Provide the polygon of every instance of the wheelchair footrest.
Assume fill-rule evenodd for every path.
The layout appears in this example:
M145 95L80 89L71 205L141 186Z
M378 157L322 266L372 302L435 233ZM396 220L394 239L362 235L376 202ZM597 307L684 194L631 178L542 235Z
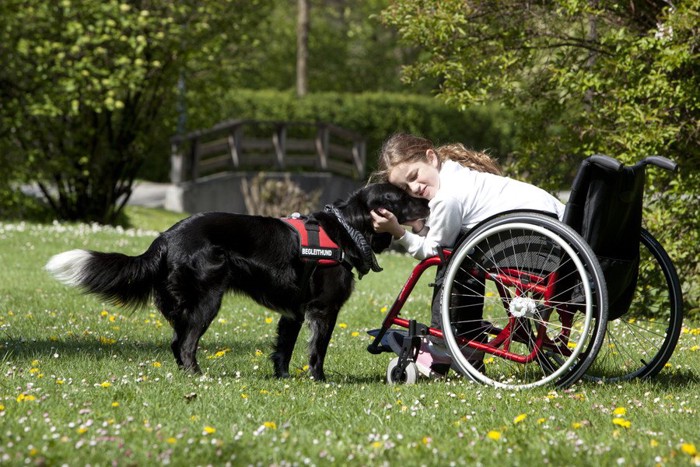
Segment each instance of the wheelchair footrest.
M401 349L400 344L398 348L396 348L396 342L402 342L407 333L405 330L389 329L384 335L379 343L376 347L378 353L391 352L399 354ZM370 336L375 337L380 333L381 329L375 329L367 331Z

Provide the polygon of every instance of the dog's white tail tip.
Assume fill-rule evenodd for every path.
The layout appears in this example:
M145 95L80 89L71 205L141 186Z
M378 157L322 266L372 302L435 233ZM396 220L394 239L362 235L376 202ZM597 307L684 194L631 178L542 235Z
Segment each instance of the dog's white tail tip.
M91 255L89 251L79 249L75 249L58 254L50 258L45 267L46 270L50 273L58 280L68 285L75 286L80 285L81 281L84 276L84 270Z

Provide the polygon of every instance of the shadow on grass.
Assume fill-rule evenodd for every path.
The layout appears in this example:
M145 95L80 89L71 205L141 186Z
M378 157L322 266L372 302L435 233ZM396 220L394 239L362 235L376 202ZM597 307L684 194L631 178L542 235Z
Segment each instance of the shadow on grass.
M97 359L112 358L116 356L121 356L139 361L155 357L163 358L164 354L173 359L169 339L161 341L141 341L121 340L114 342L104 342L94 337L71 337L63 339L34 339L30 340L11 337L2 342L0 349L0 361L12 359L30 359L51 357L55 354L66 357ZM199 347L197 357L201 364L206 355L213 355L220 349L225 348L233 354L248 352L255 348L253 340L239 340L235 342L210 342Z
M169 339L136 341L132 340L120 340L113 343L104 343L92 336L79 336L60 339L24 339L6 336L0 343L0 362L11 361L19 366L27 365L34 359L44 360L59 356L63 360L68 359L98 361L116 359L133 362L135 368L142 362L157 360L174 364L174 358L171 352ZM209 376L225 375L224 377L237 378L235 370L241 368L240 364L243 359L249 363L251 354L261 347L261 341L256 338L230 340L210 341L202 344L196 354L203 372ZM338 371L331 366L326 365L326 383L349 385L384 384L384 373L371 374L359 368L356 373L350 374ZM273 342L269 342L264 356L260 358L260 367L252 371L260 378L273 381L277 379L272 373L272 365L269 360ZM288 380L295 381L309 379L308 371L303 371L299 368L291 368L292 377ZM226 348L227 360L208 359ZM302 349L297 349L294 356L305 362L308 356Z
M346 374L334 371L325 367L326 380L318 382L316 384L337 384L353 386L360 386L370 384L384 384L384 376L381 374ZM309 372L298 372L293 367L291 370L292 376L283 380L295 381L306 380L311 380ZM278 379L271 373L272 366L269 371L263 378L270 381L277 381ZM260 371L265 371L265 368Z
M700 374L691 370L683 369L674 370L670 371L662 371L659 375L643 381L656 385L662 388L683 388L700 384Z

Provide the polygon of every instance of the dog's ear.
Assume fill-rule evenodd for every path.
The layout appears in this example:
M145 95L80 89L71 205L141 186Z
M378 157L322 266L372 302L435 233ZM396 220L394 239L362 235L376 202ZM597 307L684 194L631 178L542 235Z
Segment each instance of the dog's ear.
M380 253L387 249L391 244L392 238L391 234L387 233L376 233L371 235L370 239L370 243L372 250L376 253Z

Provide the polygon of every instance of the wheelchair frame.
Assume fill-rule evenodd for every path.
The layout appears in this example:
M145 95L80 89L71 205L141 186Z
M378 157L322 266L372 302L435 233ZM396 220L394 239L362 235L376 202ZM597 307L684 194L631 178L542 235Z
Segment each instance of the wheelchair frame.
M615 381L654 376L663 368L676 346L682 323L682 300L679 280L668 255L648 231L641 230L640 248L651 257L649 263L664 280L669 294L660 311L663 315L657 326L655 318L647 319L652 328L649 332L636 323L639 318L634 310L630 314L614 321L614 327L625 326L633 330L634 350L626 349L616 332L606 331L608 323L608 297L604 275L595 254L586 242L573 228L545 215L524 212L500 215L478 226L454 249L442 249L437 256L427 258L416 265L396 298L368 350L372 353L391 351L385 339L395 325L408 330L398 357L390 363L387 375L388 382L415 382L418 373L415 366L419 348L426 338L443 341L452 357L452 368L473 380L497 387L520 389L549 384L559 387L567 387L582 378L597 381ZM479 339L459 337L451 308L452 288L459 289L457 277L465 271L494 285L491 301L500 301L504 309L489 317L487 330ZM512 240L522 233L541 249L535 253L542 255L541 242L552 243L560 260L573 262L575 280L568 279L567 290L578 289L578 297L569 301L553 300L561 270L540 271L518 266L499 267L494 260L486 267L483 263L493 242L511 242L512 259L526 253L521 240ZM400 316L405 303L424 272L429 268L442 265L447 266L441 299L443 331ZM622 167L615 159L595 155L589 162L615 167ZM650 158L639 164L653 164L675 169L675 164L663 158ZM466 355L482 351L489 364L476 366Z

